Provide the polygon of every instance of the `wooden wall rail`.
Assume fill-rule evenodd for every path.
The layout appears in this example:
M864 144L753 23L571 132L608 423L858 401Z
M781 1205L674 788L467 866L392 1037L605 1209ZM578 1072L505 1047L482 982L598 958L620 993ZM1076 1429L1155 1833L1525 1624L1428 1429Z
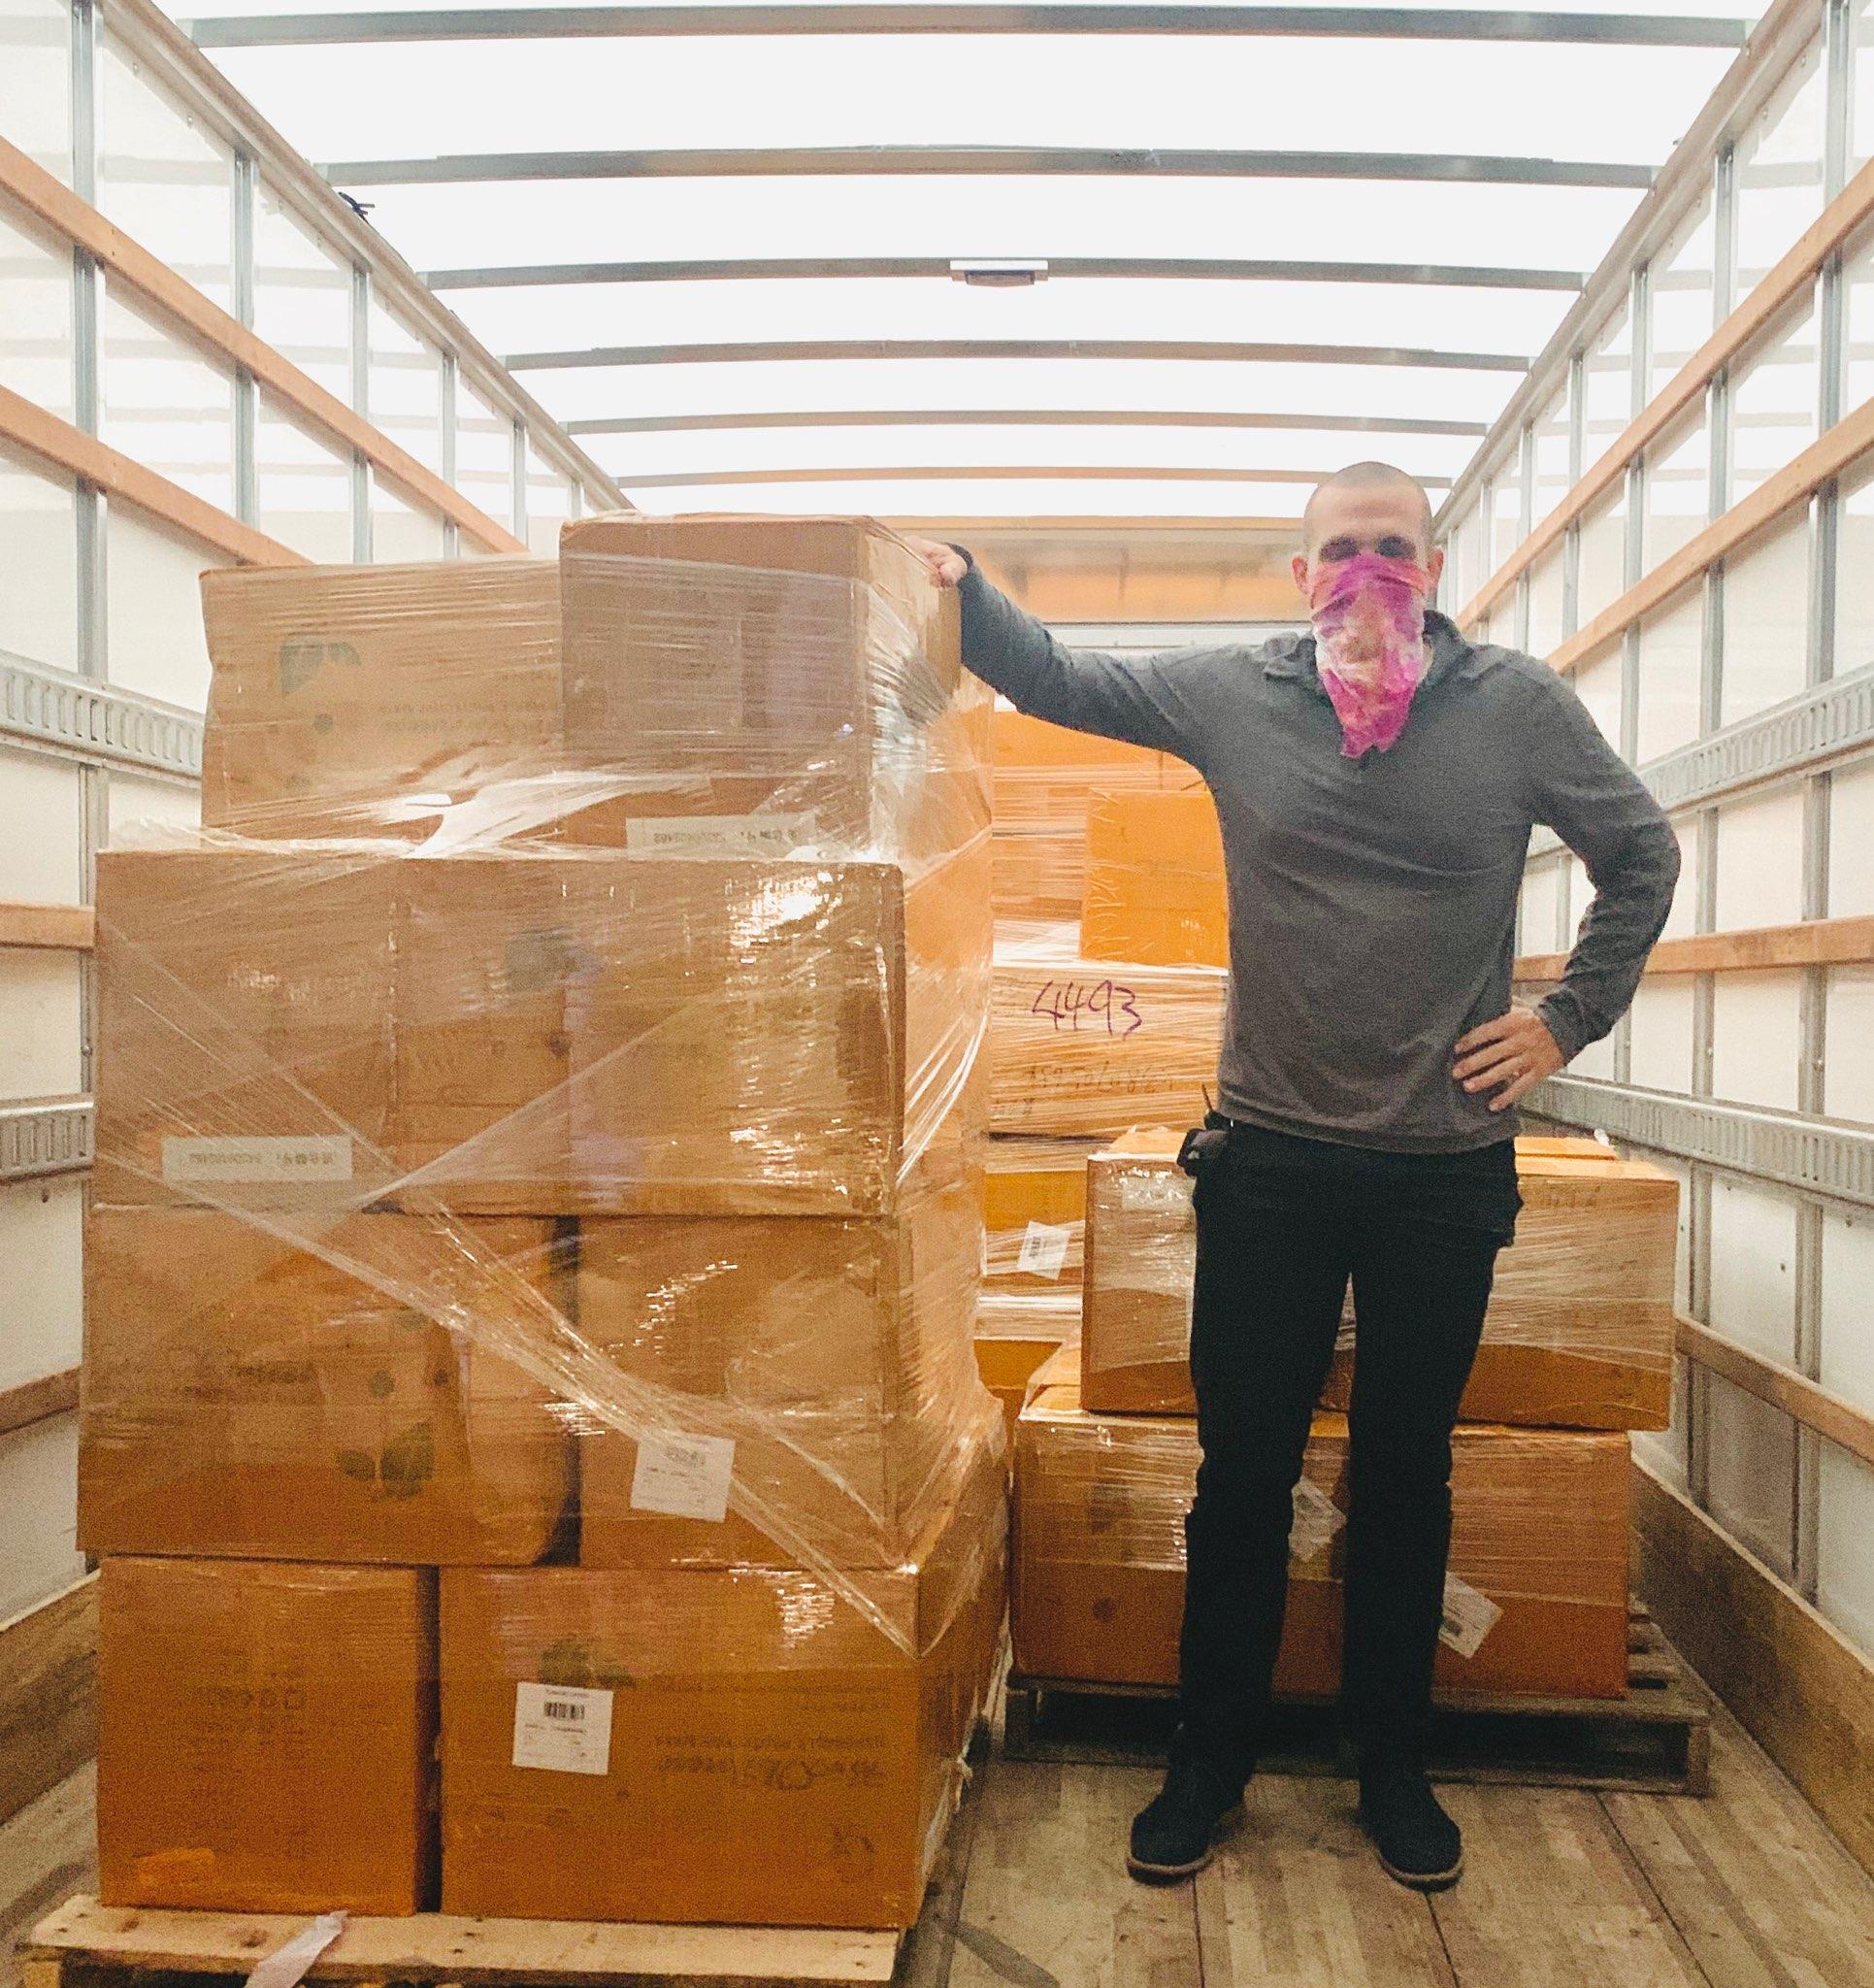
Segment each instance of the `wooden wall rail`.
M96 1751L95 1673L97 1624L95 1574L0 1626L0 1822L7 1819L91 1758Z
M0 1389L0 1435L6 1435L77 1408L79 1401L80 1370L75 1367L32 1380Z
M1647 977L1874 963L1874 915L1858 915L1660 941L1647 961ZM1514 978L1520 982L1538 983L1560 981L1566 968L1566 952L1520 955L1514 963Z
M1792 305L1832 254L1874 212L1874 160L1862 167L1810 227L1733 311L1481 587L1457 618L1466 627L1490 612L1543 554L1560 543L1568 528L1621 479L1629 465L1678 418L1698 402L1712 380Z
M214 505L5 387L0 387L0 444L10 444L72 477L84 479L110 495L175 528L188 538L242 564L270 567L308 565L299 553L254 528L247 526Z
M90 950L94 945L95 914L89 906L0 902L0 947Z
M1793 1370L1767 1359L1726 1339L1693 1320L1680 1316L1677 1328L1677 1349L1686 1357L1785 1413L1870 1466L1874 1466L1874 1415Z
M66 242L88 251L110 275L128 287L197 347L219 359L247 369L265 392L326 439L363 456L385 481L422 508L442 514L486 550L524 553L524 543L239 322L13 145L0 138L0 188Z

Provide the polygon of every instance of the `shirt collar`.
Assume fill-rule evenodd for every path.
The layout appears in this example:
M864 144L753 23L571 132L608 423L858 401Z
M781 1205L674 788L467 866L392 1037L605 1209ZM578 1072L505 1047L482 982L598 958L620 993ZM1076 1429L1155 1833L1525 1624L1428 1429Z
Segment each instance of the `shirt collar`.
M1428 609L1425 621L1431 647L1431 662L1424 681L1427 685L1453 675L1474 678L1493 665L1491 653L1470 644L1448 616L1434 609ZM1299 679L1324 693L1315 667L1315 639L1311 633L1276 637L1265 647L1265 672L1266 676Z

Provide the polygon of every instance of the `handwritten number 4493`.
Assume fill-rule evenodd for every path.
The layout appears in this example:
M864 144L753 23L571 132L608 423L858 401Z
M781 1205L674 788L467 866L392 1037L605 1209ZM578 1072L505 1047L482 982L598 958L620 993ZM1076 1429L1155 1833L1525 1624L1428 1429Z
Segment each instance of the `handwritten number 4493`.
M1109 1035L1124 1038L1141 1026L1144 1018L1135 1008L1135 990L1108 979L1093 982L1044 980L1033 1001L1030 1012L1050 1018L1057 1032L1065 1026L1078 1033L1084 1024L1089 1029L1102 1028Z

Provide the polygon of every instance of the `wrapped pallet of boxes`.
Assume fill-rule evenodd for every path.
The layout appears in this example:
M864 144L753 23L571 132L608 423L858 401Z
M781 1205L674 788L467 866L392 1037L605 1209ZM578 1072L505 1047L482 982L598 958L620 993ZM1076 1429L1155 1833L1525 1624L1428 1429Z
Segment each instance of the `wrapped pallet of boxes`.
M994 893L997 917L1020 921L1049 922L1079 917L1085 884L1089 813L1097 795L1160 791L1182 770L1159 753L1119 742L1071 731L1000 705L994 715Z
M370 628L354 574L300 575L291 600L220 577L213 611L221 825L100 860L98 1146L81 1472L84 1537L105 1558L111 1898L119 1903L406 1911L499 1892L501 1911L892 1926L913 1918L994 1664L1003 1596L1005 1436L974 1363L990 971L987 692L957 674L953 616L907 547L866 521L688 520L571 543L550 598L525 561L458 595L399 578L389 623ZM278 1789L247 1856L197 1814L196 1762L213 1756ZM658 1821L607 1840L606 1882L575 1901L567 1858L528 1857L577 1804ZM592 1717L570 1755L541 1695L625 1679L616 1745ZM698 1853L689 1893L670 1888L673 1831L771 1849L770 1863ZM525 680L512 733L472 714L505 645ZM438 1567L451 1773L434 1831ZM295 1828L347 1836L345 1854L292 1872L275 1850ZM126 1712L142 1693L175 1731L148 1738ZM375 1636L378 1696L358 1688L358 1654ZM357 1758L322 1791L328 1738ZM461 711L448 703L449 654L464 658ZM378 1825L345 1823L368 1790Z
M1226 966L1228 962L1228 913L1221 837L1215 806L1206 790L1186 790L1096 795L1088 812L1086 876L1081 922L1081 950L1088 959L1160 966Z
M1628 1438L1623 1433L1459 1425L1454 1441L1452 1542L1434 1683L1445 1692L1620 1698L1627 1687ZM1094 1414L1069 1375L1034 1391L1018 1424L1011 1612L1014 1673L1026 1677L1140 1685L1175 1684L1184 1580L1184 1518L1194 1493L1199 1453L1195 1421L1187 1417ZM1315 1417L1297 1492L1284 1628L1273 1683L1278 1694L1301 1698L1332 1697L1339 1685L1348 1433L1344 1417L1325 1411Z
M1087 960L1080 952L1076 928L1070 925L1033 930L997 928L989 1044L991 1125L996 1133L1109 1139L1139 1123L1193 1124L1202 1119L1206 1089L1214 1086L1227 986L1227 974L1214 968L1132 966Z
M1464 1421L1624 1430L1661 1430L1669 1420L1678 1183L1647 1163L1519 1150L1518 1178L1525 1204L1514 1243L1499 1256L1482 1340L1459 1411ZM1081 1379L1087 1406L1101 1410L1193 1413L1188 1364L1195 1233L1189 1180L1174 1165L1180 1135L1152 1129L1129 1135L1091 1161ZM1349 1406L1358 1329L1350 1310L1322 1399L1329 1408Z

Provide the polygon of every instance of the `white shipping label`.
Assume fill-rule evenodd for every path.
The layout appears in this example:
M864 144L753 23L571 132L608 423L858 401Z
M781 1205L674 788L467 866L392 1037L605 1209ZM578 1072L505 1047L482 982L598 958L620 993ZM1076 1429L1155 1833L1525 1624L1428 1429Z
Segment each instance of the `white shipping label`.
M1122 1209L1129 1213L1162 1214L1187 1221L1192 1219L1192 1179L1173 1166L1160 1170L1125 1172L1119 1182L1119 1199Z
M1291 1559L1301 1560L1311 1559L1326 1547L1345 1522L1344 1514L1322 1488L1304 1475L1296 1485L1293 1496L1293 1519L1290 1541Z
M732 1439L700 1436L640 1440L630 1501L633 1508L670 1515L720 1522L726 1518L736 1444Z
M348 1135L284 1136L163 1137L162 1143L162 1178L169 1184L267 1184L345 1181L352 1179L352 1142Z
M609 1689L564 1687L523 1681L517 1684L512 1755L513 1766L604 1776L608 1772L613 1694Z
M1464 1659L1473 1658L1484 1640L1502 1614L1501 1607L1488 1597L1457 1576L1448 1574L1445 1584L1439 1640Z
M1073 1231L1069 1225L1052 1225L1031 1220L1028 1224L1020 1249L1017 1268L1020 1273L1057 1281L1062 1273Z
M629 819L626 828L627 849L635 851L673 853L784 856L816 841L819 821L811 812L780 814L703 815Z

